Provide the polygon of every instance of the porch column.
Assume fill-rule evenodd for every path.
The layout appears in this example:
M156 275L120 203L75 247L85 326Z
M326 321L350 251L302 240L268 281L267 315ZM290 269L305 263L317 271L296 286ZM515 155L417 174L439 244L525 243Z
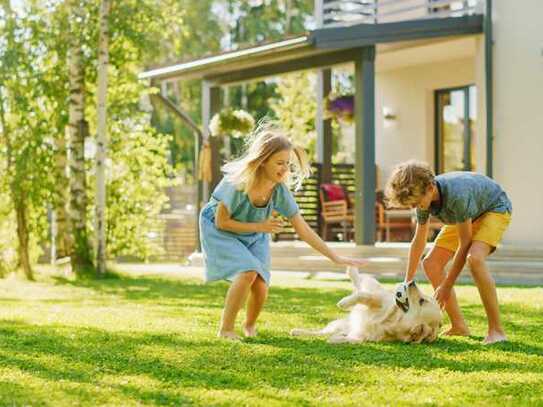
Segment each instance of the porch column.
M325 110L324 98L328 95L331 90L331 69L323 69L317 71L316 91L317 101L316 119L317 143L317 162L321 163L321 183L330 183L332 178L331 158L332 152L332 132L331 119L324 119L324 108Z
M195 142L194 151L195 155L194 164L194 168L193 173L197 188L196 199L196 212L195 227L196 247L195 252L202 252L199 225L199 218L200 212L203 207L207 201L207 196L204 203L204 182L199 179L199 171L200 159L199 154L203 145L203 132L201 131L199 132L195 132Z
M485 85L486 129L486 144L487 148L486 157L486 176L493 178L493 146L494 142L493 109L493 52L492 11L492 0L486 0L486 8L483 22L484 28L485 52Z
M357 245L373 245L375 241L375 207L376 193L375 134L375 46L369 46L360 49L359 57L355 59L355 101L354 106L355 128L355 185L356 191L355 206L356 210L355 217L355 237Z
M203 194L204 201L208 200L211 193L220 180L221 176L220 167L222 163L219 156L220 140L214 137L210 137L209 124L212 116L220 110L220 87L215 85L210 82L204 80L202 83L202 114L203 136L204 143L209 142L211 148L212 160L212 179L210 183L204 183Z

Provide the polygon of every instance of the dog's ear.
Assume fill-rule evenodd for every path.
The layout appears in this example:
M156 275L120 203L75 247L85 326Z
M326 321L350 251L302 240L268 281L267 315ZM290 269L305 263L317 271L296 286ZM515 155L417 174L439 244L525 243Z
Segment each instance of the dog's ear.
M427 324L423 323L415 326L411 329L409 333L410 337L410 342L415 343L420 343L431 336L433 331L431 327Z

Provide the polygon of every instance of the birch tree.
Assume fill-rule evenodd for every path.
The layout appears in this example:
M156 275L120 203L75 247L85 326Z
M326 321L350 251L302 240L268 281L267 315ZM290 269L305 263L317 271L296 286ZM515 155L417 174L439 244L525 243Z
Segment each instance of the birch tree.
M67 143L69 136L67 109L58 108L50 111L51 122L50 127L56 129L54 140L54 172L55 180L51 208L51 244L54 249L51 253L51 259L54 263L58 259L70 256L71 240L68 213L70 202L68 171ZM67 55L72 38L70 34L70 12L69 5L65 3L60 3L56 10L49 12L50 23L48 27L49 35L44 38L44 44L54 60L59 61L67 61ZM59 107L64 105L69 99L69 85L67 85L69 76L65 64L55 64L47 80L55 90L55 98Z
M108 22L110 7L110 0L102 0L100 9L99 24L98 69L97 122L97 137L96 168L96 261L98 274L104 274L106 271L106 227L105 223L106 219L106 168L107 146L107 127L106 123L107 113L107 77L109 54L108 44L109 42L109 27Z
M68 61L70 92L68 134L68 164L70 191L69 213L71 240L69 250L72 268L76 273L80 273L92 267L91 253L87 230L87 198L86 175L84 155L85 137L88 132L88 125L85 119L85 69L82 52L82 32L85 21L85 11L81 2L77 0L72 0L70 4L71 14L71 38Z

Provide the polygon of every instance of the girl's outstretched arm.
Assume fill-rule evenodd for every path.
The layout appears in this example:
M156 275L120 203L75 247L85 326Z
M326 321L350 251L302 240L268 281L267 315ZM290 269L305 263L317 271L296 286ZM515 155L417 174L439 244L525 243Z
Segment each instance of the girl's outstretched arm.
M306 242L314 249L330 259L333 263L349 266L353 266L357 267L366 265L368 261L364 259L353 259L342 256L339 256L329 248L325 242L316 234L299 213L298 213L290 219L293 226L300 239Z

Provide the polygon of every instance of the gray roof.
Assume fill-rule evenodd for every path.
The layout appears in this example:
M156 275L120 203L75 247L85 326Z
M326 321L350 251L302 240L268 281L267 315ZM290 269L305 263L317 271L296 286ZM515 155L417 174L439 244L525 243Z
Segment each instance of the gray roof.
M359 24L347 27L324 28L312 31L305 35L218 54L146 71L139 75L139 79L154 79L158 80L177 79L205 79L220 84L240 82L299 70L329 66L354 60L362 47L386 43L481 33L483 29L483 16L479 15L428 19L375 24Z

